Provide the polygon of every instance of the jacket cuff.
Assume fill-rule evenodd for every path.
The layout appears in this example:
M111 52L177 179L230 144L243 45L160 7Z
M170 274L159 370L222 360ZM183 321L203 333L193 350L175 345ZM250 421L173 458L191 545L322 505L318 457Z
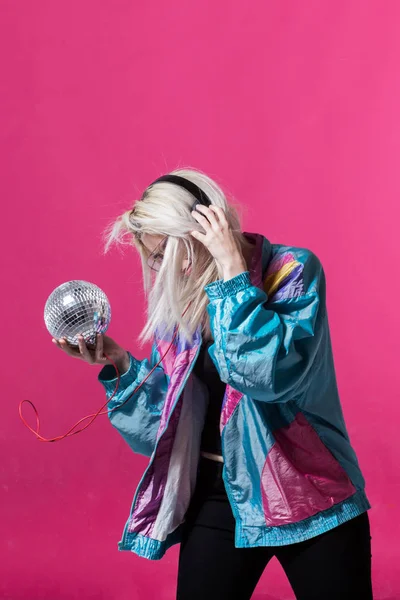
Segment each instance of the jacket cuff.
M206 285L204 289L210 300L218 299L233 295L247 288L252 285L249 271L245 271L230 279L225 281L221 279Z
M98 376L98 381L104 386L107 396L109 396L113 394L115 390L118 378L117 379L116 371L113 365L107 365L103 367ZM118 388L118 392L122 391L128 388L137 377L137 360L128 352L130 360L130 364L128 369L125 373L121 375Z

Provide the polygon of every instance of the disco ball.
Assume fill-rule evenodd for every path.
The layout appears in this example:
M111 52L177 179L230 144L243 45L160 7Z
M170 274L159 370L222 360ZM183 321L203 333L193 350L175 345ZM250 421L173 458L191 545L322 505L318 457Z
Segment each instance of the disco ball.
M45 324L50 334L56 339L65 338L71 345L78 346L78 335L83 336L87 344L96 344L96 333L106 333L111 317L111 308L107 296L97 285L84 281L74 280L62 284L51 293L45 305L44 314Z

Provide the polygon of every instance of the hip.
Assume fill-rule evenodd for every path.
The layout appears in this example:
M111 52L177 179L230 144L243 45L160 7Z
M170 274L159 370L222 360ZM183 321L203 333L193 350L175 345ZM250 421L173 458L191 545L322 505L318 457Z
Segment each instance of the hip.
M281 547L288 546L314 538L327 533L336 528L344 527L353 528L356 533L360 527L369 528L368 510L370 506L362 491L347 502L339 504L326 511L318 513L312 518L286 525L275 527L268 527L266 523L263 527L246 519L247 526L244 526L239 514L238 523L235 518L223 478L224 464L201 456L195 489L185 516L185 530L195 526L221 529L231 533L238 547L251 547L256 545ZM253 531L258 541L252 539ZM235 512L240 512L237 506Z

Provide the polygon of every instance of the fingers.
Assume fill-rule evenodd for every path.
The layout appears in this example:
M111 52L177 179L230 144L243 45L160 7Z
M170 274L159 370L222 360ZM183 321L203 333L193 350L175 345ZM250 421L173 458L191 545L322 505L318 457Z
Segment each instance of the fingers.
M107 359L104 355L104 344L103 337L101 334L97 334L96 339L95 358L96 362L100 363L105 361Z
M219 220L220 226L224 227L228 225L228 222L226 218L226 214L224 210L224 209L215 205L210 205L210 210L211 210L217 215Z
M196 209L196 210L192 211L192 215L197 222L203 227L206 233L207 234L211 229L211 225L207 218Z
M94 364L95 361L85 342L84 338L81 334L78 338L79 353L84 360L90 364Z
M193 215L195 219L199 221L203 226L205 226L204 222L206 221L208 226L210 224L213 229L215 230L219 228L217 220L215 213L208 208L203 205L197 205L195 210L193 211Z
M97 333L96 342L96 346L92 349L88 347L82 334L78 336L78 348L69 344L65 338L55 339L53 337L52 341L56 346L70 356L81 359L90 364L100 364L105 363L107 359L104 354L104 342L103 335Z
M71 346L65 338L55 339L53 337L52 341L55 345L68 355L73 357L82 359L92 364L95 362L87 347L84 340L83 336L79 336L78 341L78 348Z
M53 337L52 341L55 345L67 354L74 357L79 358L80 354L78 350L70 345L65 338L55 339Z
M193 216L207 231L211 224L211 226L214 231L221 231L227 224L226 216L222 208L210 204L210 208L203 205L197 205L196 210L191 212Z
M198 240L202 243L205 244L207 238L206 234L201 233L195 230L194 230L190 232L191 236Z

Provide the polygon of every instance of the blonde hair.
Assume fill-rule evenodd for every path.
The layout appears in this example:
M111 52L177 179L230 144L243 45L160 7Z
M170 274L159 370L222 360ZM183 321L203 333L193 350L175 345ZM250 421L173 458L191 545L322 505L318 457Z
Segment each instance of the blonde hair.
M223 277L215 260L206 247L189 233L195 230L205 233L203 229L190 213L196 199L185 189L169 182L160 182L148 187L132 209L121 215L110 228L107 235L106 251L113 242L123 242L127 233L140 254L142 266L144 291L147 299L147 321L138 338L139 343L143 344L152 339L156 330L171 334L176 326L180 326L181 334L187 341L191 340L194 332L200 325L204 339L212 339L207 310L208 299L204 290L206 285ZM186 178L194 183L206 193L212 203L224 209L228 223L240 248L246 248L250 245L241 231L239 213L232 201L228 201L220 186L208 176L197 170L186 168L174 170L170 173ZM151 235L167 236L160 270L155 274L148 265L149 251L141 240L144 233ZM192 263L189 273L182 273L182 263L186 258ZM189 304L188 310L183 314Z

